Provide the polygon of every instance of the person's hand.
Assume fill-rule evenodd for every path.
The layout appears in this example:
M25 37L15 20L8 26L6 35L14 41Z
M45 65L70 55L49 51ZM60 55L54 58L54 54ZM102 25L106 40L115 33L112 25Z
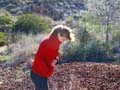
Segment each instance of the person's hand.
M56 59L59 60L59 56L57 56Z
M55 59L54 59L51 65L54 67L56 67L57 60Z

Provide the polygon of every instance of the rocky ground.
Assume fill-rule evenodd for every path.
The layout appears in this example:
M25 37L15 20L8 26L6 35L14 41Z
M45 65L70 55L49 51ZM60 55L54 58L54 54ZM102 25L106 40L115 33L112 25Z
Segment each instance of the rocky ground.
M120 66L118 65L107 64L99 63L88 63L90 62L84 63L79 62L75 62L73 63L58 65L55 71L53 76L49 79L49 86L50 90L120 90ZM24 65L20 65L22 66L11 68L2 68L2 66L0 66L0 90L34 90L34 86L30 79L29 74L30 73L26 73L26 74L22 72L22 69Z
M81 10L87 10L87 9L84 4L86 2L83 0L0 0L0 9L5 9L10 12L13 16L19 15L27 13L31 13L36 12L38 14L47 16L53 19L54 20L58 20L58 21L62 19L63 20L64 20L70 16L72 16L76 19L79 20L77 19L81 17L80 16L79 14Z

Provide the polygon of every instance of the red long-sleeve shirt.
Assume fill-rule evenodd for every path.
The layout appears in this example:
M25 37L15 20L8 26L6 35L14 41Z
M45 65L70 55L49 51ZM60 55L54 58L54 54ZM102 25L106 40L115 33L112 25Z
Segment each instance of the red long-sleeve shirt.
M37 74L44 77L48 77L47 78L51 76L54 70L54 67L51 65L54 59L58 56L59 56L58 50L59 52L59 47L61 43L58 38L59 37L55 37L51 36L53 37L48 37L43 40L40 45L38 49L37 53L35 57L35 59L32 66L32 71Z

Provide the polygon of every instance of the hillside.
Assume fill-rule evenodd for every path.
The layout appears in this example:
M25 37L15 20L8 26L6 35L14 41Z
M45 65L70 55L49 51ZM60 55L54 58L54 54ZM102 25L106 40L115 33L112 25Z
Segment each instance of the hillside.
M18 15L28 13L39 13L37 14L48 16L55 20L65 19L69 16L73 16L73 17L77 18L81 17L79 15L80 10L84 10L86 9L84 5L84 1L82 0L0 0L0 9L4 9L8 11L13 15L15 16Z
M77 62L73 62L75 63L70 63L66 64L58 65L54 74L52 78L49 79L49 82L50 90L120 90L120 66L118 65L107 64L99 63L88 63L90 62L85 63ZM0 90L33 90L34 86L31 82L29 75L30 74L24 74L22 71L22 69L23 65L19 66L21 67L9 68L4 69L0 67L0 77L1 75L0 82Z

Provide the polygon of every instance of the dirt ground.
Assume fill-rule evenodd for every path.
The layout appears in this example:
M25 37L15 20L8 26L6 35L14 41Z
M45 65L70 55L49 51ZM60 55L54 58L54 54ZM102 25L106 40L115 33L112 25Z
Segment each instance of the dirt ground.
M100 63L91 63L89 62L85 63L77 62L73 62L75 63L70 63L66 64L58 65L55 70L54 74L49 80L49 90L120 90L120 65L116 65ZM20 65L22 66L11 68L2 68L0 65L0 90L34 90L34 86L29 76L29 73L23 73L22 69L24 65Z

